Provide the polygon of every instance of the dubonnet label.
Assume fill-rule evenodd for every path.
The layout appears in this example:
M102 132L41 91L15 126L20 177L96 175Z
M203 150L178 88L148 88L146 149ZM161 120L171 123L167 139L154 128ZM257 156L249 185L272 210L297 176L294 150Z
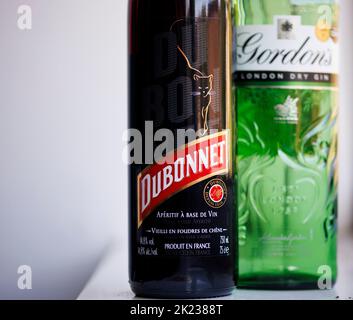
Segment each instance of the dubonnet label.
M214 176L227 174L229 170L229 166L228 159L229 151L228 144L229 142L227 130L223 132L211 135L194 141L168 154L161 165L157 163L146 168L138 177L138 226L141 226L144 220L151 212L154 209L164 201L179 192L191 186Z

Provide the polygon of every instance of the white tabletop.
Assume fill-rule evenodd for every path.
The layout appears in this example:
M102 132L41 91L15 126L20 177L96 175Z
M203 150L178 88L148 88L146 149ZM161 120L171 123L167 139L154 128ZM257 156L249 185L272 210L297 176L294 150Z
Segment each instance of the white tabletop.
M296 291L243 290L237 289L234 291L233 295L222 299L241 300L255 300L259 299L264 300L322 300L353 299L353 239L347 236L342 238L339 242L339 275L337 283L334 290L330 290L322 291L318 290ZM84 300L128 300L137 299L130 290L128 280L127 254L126 250L121 250L121 245L117 244L113 244L98 266L96 270L77 299Z

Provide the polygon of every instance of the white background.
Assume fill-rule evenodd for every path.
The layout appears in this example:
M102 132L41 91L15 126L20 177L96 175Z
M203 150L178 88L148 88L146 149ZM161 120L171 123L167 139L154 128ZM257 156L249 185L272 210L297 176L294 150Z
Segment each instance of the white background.
M0 0L0 298L76 298L102 256L113 242L119 242L117 250L127 250L127 176L121 155L123 145L121 138L127 118L127 0ZM342 0L342 35L341 80L342 86L341 109L341 199L340 219L341 229L348 229L353 212L353 173L352 166L353 106L353 19L353 0ZM33 31L20 31L17 27L17 9L20 4L30 4L33 10ZM20 291L17 287L17 267L25 264L31 266L33 271L33 290Z

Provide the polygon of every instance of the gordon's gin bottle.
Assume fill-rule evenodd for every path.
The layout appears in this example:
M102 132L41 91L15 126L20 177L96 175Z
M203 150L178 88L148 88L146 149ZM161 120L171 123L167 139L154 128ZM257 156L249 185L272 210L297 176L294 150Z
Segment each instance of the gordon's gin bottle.
M231 293L234 287L234 213L232 155L231 50L232 32L229 2L224 0L130 0L130 64L130 103L129 126L131 130L130 179L130 282L132 290L139 296L171 298L195 298L221 296Z
M338 60L337 54L338 30L338 10L336 1L290 0L234 0L233 4L236 33L234 37L234 73L238 128L238 185L239 261L238 286L261 288L331 288L336 278L336 242L337 186L336 156L337 146L337 82Z

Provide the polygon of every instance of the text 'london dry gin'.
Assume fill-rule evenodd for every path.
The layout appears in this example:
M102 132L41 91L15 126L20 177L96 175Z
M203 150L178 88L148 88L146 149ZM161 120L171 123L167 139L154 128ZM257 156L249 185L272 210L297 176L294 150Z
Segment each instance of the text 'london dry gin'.
M234 214L232 154L231 54L232 33L230 2L223 0L130 0L130 101L129 124L131 133L130 198L130 282L132 290L139 296L171 298L197 298L229 295L234 287Z
M272 288L331 288L336 278L336 246L337 182L336 162L337 144L336 129L337 107L337 39L338 10L336 1L324 0L235 0L233 4L236 33L234 40L234 73L238 128L238 145L237 150L238 176L239 270L237 282L239 287Z

